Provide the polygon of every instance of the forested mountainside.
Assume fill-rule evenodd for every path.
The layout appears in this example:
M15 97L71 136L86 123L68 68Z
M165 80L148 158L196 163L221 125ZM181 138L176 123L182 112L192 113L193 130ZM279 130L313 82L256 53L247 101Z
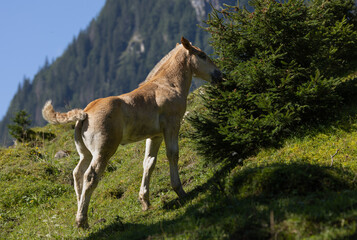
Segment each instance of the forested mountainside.
M0 123L1 144L7 144L11 143L7 127L16 112L23 109L30 114L33 126L40 126L45 124L41 114L41 108L47 99L52 99L55 109L62 110L77 107L83 108L91 101L97 98L113 95L118 95L133 90L144 80L147 74L158 61L176 45L182 35L204 50L210 51L208 45L209 37L207 32L196 25L203 25L202 21L211 10L210 1L213 7L218 8L223 4L236 5L237 0L157 0L153 1L137 0L108 0L98 16L90 22L87 28L79 33L68 46L63 55L50 63L48 59L33 79L24 79L13 99L5 117ZM248 1L240 1L241 6Z

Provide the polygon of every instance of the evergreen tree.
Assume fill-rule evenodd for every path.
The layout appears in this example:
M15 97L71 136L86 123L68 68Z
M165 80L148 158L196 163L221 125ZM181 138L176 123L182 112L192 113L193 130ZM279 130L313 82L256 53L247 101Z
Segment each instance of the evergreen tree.
M15 116L12 120L14 124L10 124L8 125L9 133L10 135L20 142L24 142L28 140L30 137L30 133L32 133L32 132L29 128L29 127L31 123L30 117L26 111L22 110L18 112L17 112Z
M259 147L280 143L281 139L293 133L296 128L305 124L319 123L335 115L342 102L348 97L345 90L347 85L341 77L351 70L357 58L357 38L356 9L353 0L317 0L308 2L301 0L278 1L272 0L254 0L250 2L256 11L252 12L236 7L228 7L222 10L215 10L209 17L207 30L212 34L212 45L218 58L217 64L226 73L226 81L216 87L207 86L207 93L203 97L208 111L190 119L196 131L193 136L198 140L200 150L210 159L235 159L250 153Z

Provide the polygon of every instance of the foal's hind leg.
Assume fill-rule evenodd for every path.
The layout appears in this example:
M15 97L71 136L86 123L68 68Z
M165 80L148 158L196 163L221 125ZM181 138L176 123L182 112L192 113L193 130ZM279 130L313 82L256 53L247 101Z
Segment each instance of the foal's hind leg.
M170 171L171 185L174 190L180 198L184 197L186 194L182 187L178 172L179 149L178 144L178 132L179 128L175 129L171 129L164 131L164 136L166 148L166 153L169 161L170 167Z
M83 181L83 187L81 196L78 205L78 209L76 218L76 222L78 227L87 228L88 224L87 216L90 199L93 192L97 186L100 179L107 165L109 159L112 155L103 154L105 155L95 154L87 170L85 171Z
M80 160L73 172L74 184L74 188L76 193L77 199L77 204L79 204L83 186L83 179L85 171L87 170L91 161L92 157L92 155L88 152L83 153L78 150L77 150L80 156Z
M77 204L79 204L82 191L83 183L83 177L85 172L89 166L90 163L92 159L92 155L84 144L81 136L82 126L82 122L78 122L76 125L75 134L75 143L77 151L80 157L80 160L73 172L74 184L74 188L76 193L77 199Z
M157 154L160 146L162 142L162 137L154 137L156 138L147 139L146 142L146 146L145 157L143 163L143 168L144 168L142 181L140 190L139 195L139 199L142 205L142 210L147 210L150 204L149 199L149 190L150 178L155 166L157 158Z

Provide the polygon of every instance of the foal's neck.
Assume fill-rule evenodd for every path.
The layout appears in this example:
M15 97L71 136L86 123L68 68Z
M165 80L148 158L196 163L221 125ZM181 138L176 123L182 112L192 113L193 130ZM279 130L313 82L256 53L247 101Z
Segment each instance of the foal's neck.
M173 59L169 59L170 63L168 64L168 68L166 69L165 80L168 81L170 86L174 88L183 97L187 97L191 85L192 79L192 72L190 67L190 63L188 54L183 50L179 51L175 54L175 55L171 57Z

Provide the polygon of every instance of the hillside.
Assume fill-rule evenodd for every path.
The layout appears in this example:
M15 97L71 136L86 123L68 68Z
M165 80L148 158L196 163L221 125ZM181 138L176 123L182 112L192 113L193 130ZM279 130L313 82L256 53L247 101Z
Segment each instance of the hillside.
M354 239L357 235L356 227L357 219L357 186L356 182L357 170L356 162L357 118L354 112L339 121L327 126L311 129L285 141L280 148L262 149L257 155L242 159L244 165L234 165L223 162L216 164L208 162L196 153L193 147L193 142L187 137L192 127L184 120L180 137L180 174L184 187L188 193L186 201L178 200L170 185L168 163L166 159L164 145L160 148L159 159L152 177L151 192L152 207L144 213L137 199L142 173L142 160L144 153L144 142L120 147L112 159L101 182L92 197L89 214L90 230L78 230L75 225L76 202L71 173L78 159L73 142L73 125L55 126L49 125L33 130L53 133L55 138L48 140L43 139L13 148L1 149L0 162L0 239L37 239L41 238L56 239L287 239ZM189 96L189 111L202 111L198 93ZM69 157L55 159L54 154L59 150L69 151Z
M12 100L6 115L0 123L0 144L9 144L11 139L7 133L7 126L16 112L20 110L26 110L31 116L33 126L43 126L45 122L42 118L41 109L46 100L52 99L56 109L63 110L75 107L84 107L91 101L97 98L121 94L133 90L144 80L147 74L157 62L173 48L183 35L196 45L209 52L208 43L209 36L204 30L198 27L206 17L211 8L207 0L177 0L173 1L157 0L153 1L133 0L108 0L98 16L89 23L87 28L79 33L68 46L62 55L53 62L45 61L44 65L35 76L34 79L25 79ZM214 0L212 5L217 8L224 3L235 5L236 0Z
M202 86L188 96L188 111L183 119L179 139L180 152L179 171L183 186L188 194L185 199L179 199L170 186L169 165L166 157L164 144L159 150L158 159L151 183L150 192L151 206L148 211L142 211L138 196L142 173L142 162L145 148L144 141L120 147L111 159L103 176L91 199L88 213L90 229L77 229L75 224L76 200L73 185L72 171L79 159L73 143L73 124L58 126L49 125L32 129L37 137L9 148L0 148L0 239L235 239L357 239L357 175L356 152L357 132L356 59L354 42L357 35L353 23L346 25L331 22L331 28L324 28L326 23L338 15L338 11L330 11L328 4L320 4L313 12L302 16L317 16L321 23L313 18L300 18L304 6L302 1L288 1L286 9L274 1L261 0L254 13L244 12L249 20L253 18L251 30L237 36L249 36L269 47L267 51L261 51L268 59L257 57L248 65L240 65L230 60L240 60L235 55L228 59L218 51L227 46L228 55L238 51L242 57L250 56L239 50L244 46L250 47L256 45L243 41L236 41L231 34L236 30L244 29L244 24L237 24L236 29L228 29L234 24L217 19L216 28L210 28L213 39L222 39L227 32L227 42L219 41L222 47L218 48L215 41L211 42L218 56L217 65L222 59L238 69L227 70L229 74L242 76L228 89L230 79L227 73L224 83ZM259 86L255 80L256 69L266 69L275 76L279 70L290 75L291 68L263 68L261 64L269 63L269 58L277 59L272 52L273 44L285 38L280 35L274 40L261 40L256 34L260 32L271 36L271 26L258 32L256 27L270 22L264 18L272 12L275 23L290 27L304 23L307 27L316 26L317 31L307 36L322 36L321 31L326 30L326 36L333 32L340 36L350 32L348 40L337 43L348 43L343 52L354 55L341 62L349 65L342 65L337 78L326 75L326 79L320 78L321 74L328 74L329 66L336 66L335 62L323 61L333 59L330 46L325 48L323 44L335 41L335 37L316 41L312 47L298 48L290 54L283 53L279 56L291 56L296 53L303 54L296 59L305 60L308 56L305 51L320 46L325 54L317 54L314 62L324 65L315 71L316 75L308 75L307 91L301 91L301 78L297 78L291 88L287 88L287 78L275 78L270 82L268 74L257 74L263 78L260 82L275 85L279 79L285 80L278 89ZM309 116L333 114L330 118L313 118L309 121L301 121L299 125L288 125L292 128L276 141L278 135L271 135L274 144L248 143L253 139L262 137L258 134L265 131L264 126L271 123L283 128L280 118L268 118L259 125L253 121L241 126L234 125L226 131L226 125L244 123L245 119L256 119L268 111L270 117L275 110L269 107L280 98L291 106L290 99L259 92L260 98L251 97L250 92L239 92L250 79L253 87L281 93L294 99L293 90L297 90L304 100L311 96L314 104L303 106L320 106L331 111L325 112L318 108L311 108ZM253 106L262 107L263 111L243 117L234 112L221 121L222 129L212 124L198 129L196 122L204 123L211 119L218 118L232 109L242 113ZM132 54L146 54L147 48L134 31L134 42L119 61L131 59ZM203 1L191 0L197 22L206 10ZM332 80L341 86L335 91L344 101L334 98L330 101L321 101L335 85L331 85ZM353 1L327 0L322 3L333 3L337 10L342 9L344 4L353 5ZM211 130L237 134L233 138L210 135ZM323 91L315 96L313 88L322 82ZM244 104L253 99L261 100L247 106L239 105L240 98ZM218 154L208 154L201 150L218 148ZM61 150L68 155L61 158L54 157ZM289 43L300 38L288 35ZM90 65L88 72L95 71L97 65ZM204 116L212 107L215 108L212 115ZM306 34L303 30L303 43L312 43L305 38ZM284 21L285 17L294 17L292 22ZM47 63L45 68L50 69L56 64ZM30 90L35 84L25 81ZM279 61L278 67L287 66L283 61ZM91 84L81 86L84 89L91 89ZM243 142L237 138L242 136L249 141ZM230 47L229 43L246 43ZM250 128L254 130L251 135L245 135ZM197 138L197 132L204 133L202 138ZM112 66L108 60L102 66ZM99 84L95 90L100 90L103 84ZM222 101L215 96L227 97ZM221 14L230 15L226 9ZM250 147L255 151L243 151ZM135 64L126 64L132 69ZM98 57L99 67L102 58ZM328 13L330 17L319 13ZM351 21L357 19L351 15ZM238 148L236 142L242 143ZM88 59L94 56L89 53ZM200 139L206 140L203 145Z

